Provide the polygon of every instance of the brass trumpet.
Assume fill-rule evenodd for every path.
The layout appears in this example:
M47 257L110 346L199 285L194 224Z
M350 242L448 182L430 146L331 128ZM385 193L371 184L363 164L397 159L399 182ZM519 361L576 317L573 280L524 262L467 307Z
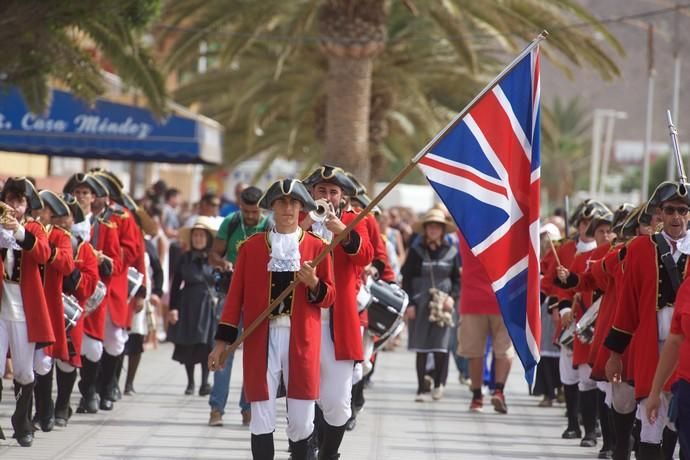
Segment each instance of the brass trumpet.
M314 211L310 211L309 215L311 219L315 222L321 222L325 221L328 216L329 212L333 212L332 206L326 199L320 199L315 202L317 207Z
M4 202L0 201L0 225L3 225L9 223L10 219L15 215L16 211L13 207Z

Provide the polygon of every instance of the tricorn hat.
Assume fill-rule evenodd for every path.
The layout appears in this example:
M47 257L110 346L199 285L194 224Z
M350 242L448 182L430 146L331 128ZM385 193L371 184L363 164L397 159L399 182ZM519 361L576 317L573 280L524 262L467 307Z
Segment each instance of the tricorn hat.
M44 205L36 189L31 181L25 177L13 177L7 179L0 193L0 201L5 201L8 193L11 193L16 195L25 197L27 201L27 205L29 209L34 210L42 209Z
M68 193L64 193L60 195L63 202L65 202L69 208L73 217L74 223L77 224L85 220L85 216L77 200L72 194Z
M457 226L451 219L447 218L443 211L437 208L432 208L418 221L413 226L414 233L422 234L424 231L424 226L429 223L438 223L444 225L446 233L452 233L457 230Z
M104 185L108 192L110 198L119 204L123 204L122 190L121 181L112 174L105 172L102 170L93 170L88 174L94 177L98 180Z
M615 210L613 214L612 227L612 231L618 235L624 223L629 215L635 208L633 204L628 203L624 203Z
M658 185L647 203L645 211L647 213L654 213L656 209L666 202L678 200L685 202L686 204L690 206L690 184L679 181L665 181Z
M80 173L76 173L69 178L63 189L63 193L73 194L77 187L82 185L90 188L95 195L100 198L108 196L108 190L102 182L95 177L89 174Z
M586 199L578 205L572 214L569 220L569 225L576 227L582 219L592 219L595 213L610 212L610 210L601 202L591 199Z
M629 213L629 214L622 223L617 234L624 239L629 239L636 236L636 231L641 223L650 224L651 216L644 214L646 204L642 204ZM645 216L650 219L645 219Z
M294 179L283 179L274 182L266 191L259 201L258 206L264 209L271 209L271 206L274 201L284 196L289 196L301 202L303 206L303 210L308 212L316 209L316 204L305 186L300 180Z
M329 165L322 165L310 174L307 178L303 180L304 185L308 187L312 187L320 183L329 183L339 186L342 190L344 195L351 196L356 195L356 186L341 168Z
M353 174L347 172L346 175L353 183L355 186L355 194L351 196L351 199L359 202L365 207L369 205L372 201L370 197L368 196L366 187L358 180L357 180Z
M67 203L57 194L50 190L43 190L38 193L45 206L47 206L52 212L55 217L62 217L67 216L71 214L71 210Z

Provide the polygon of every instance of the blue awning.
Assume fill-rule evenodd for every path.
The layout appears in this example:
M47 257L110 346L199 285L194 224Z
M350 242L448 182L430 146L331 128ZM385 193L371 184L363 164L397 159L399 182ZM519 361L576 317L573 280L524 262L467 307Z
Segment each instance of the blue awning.
M172 112L178 112L159 121L150 111L143 108L98 99L93 108L70 93L56 89L52 91L52 102L45 116L31 113L17 88L0 87L0 150L91 159L197 164L220 164L222 160L222 128L216 121L177 108Z

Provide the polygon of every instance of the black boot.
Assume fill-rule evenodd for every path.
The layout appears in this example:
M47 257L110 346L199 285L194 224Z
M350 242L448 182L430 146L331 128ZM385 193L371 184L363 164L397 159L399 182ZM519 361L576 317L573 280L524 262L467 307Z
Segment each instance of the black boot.
M598 458L603 459L608 459L612 458L616 440L611 418L611 414L612 410L605 404L606 393L597 389L598 407L598 411L602 435L602 447L598 454Z
M665 426L663 433L662 442L662 447L665 460L673 460L676 446L678 439L678 434Z
M317 453L319 448L323 443L326 423L321 408L315 403L314 432L312 435L312 443L314 452Z
M345 425L337 427L332 426L325 422L324 421L323 432L324 430L323 441L319 447L318 460L336 460L341 457L338 451L345 432Z
M313 433L308 438L296 442L294 441L289 441L291 455L290 460L315 460L316 458L313 451L310 447L312 443Z
M664 460L664 453L662 448L660 444L653 444L644 442L640 442L638 451L636 456L636 460Z
M578 419L579 403L579 391L576 383L575 385L564 385L564 393L566 405L566 412L568 421L568 425L566 429L562 434L562 438L567 439L576 439L582 436Z
M62 371L58 366L56 371L57 389L57 394L55 410L55 424L60 427L65 427L72 414L72 410L70 406L70 399L76 379L77 371L67 372Z
M33 392L34 382L24 385L19 384L16 380L14 381L15 389L16 405L14 413L11 418L12 425L14 429L14 437L22 447L31 447L33 440L33 428L30 421L30 415L33 397Z
M251 434L251 448L253 460L274 460L274 450L273 433L267 433L269 434L257 435Z
M77 409L77 413L88 413L92 414L97 413L99 404L96 389L96 383L99 366L98 362L89 361L85 356L82 356L81 378L78 386L82 396L79 405Z
M580 404L585 434L581 441L580 445L583 447L594 447L597 443L596 429L597 413L597 396L598 390L594 389L588 391L580 392Z
M0 376L0 403L2 400L2 393L3 387L2 383L2 379ZM3 431L1 427L0 428L0 439L5 440L6 438Z
M46 432L52 431L55 425L54 403L52 399L52 392L53 368L45 375L40 375L36 374L34 390L36 405L36 413L41 431Z
M100 362L99 389L100 402L99 409L102 410L108 411L113 409L113 401L112 388L118 357L109 354L104 350Z
M615 411L615 409L611 409L612 420L615 434L616 442L612 457L615 460L629 460L631 453L631 437L633 426L635 419L635 413L634 411L628 414L621 414Z

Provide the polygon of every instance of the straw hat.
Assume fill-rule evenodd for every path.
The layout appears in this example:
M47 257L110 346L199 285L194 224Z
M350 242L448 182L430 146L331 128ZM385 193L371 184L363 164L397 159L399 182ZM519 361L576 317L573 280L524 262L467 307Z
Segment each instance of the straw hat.
M439 223L445 225L445 233L452 233L456 231L457 227L454 222L450 219L446 218L445 214L441 210L436 208L432 208L423 216L421 220L417 222L413 225L413 229L416 233L423 234L425 224L432 223Z
M192 227L184 227L179 230L178 237L183 246L191 249L191 233L193 229L201 228L205 230L210 233L211 238L214 238L218 230L218 227L215 223L213 219L207 216L198 216L195 221Z

